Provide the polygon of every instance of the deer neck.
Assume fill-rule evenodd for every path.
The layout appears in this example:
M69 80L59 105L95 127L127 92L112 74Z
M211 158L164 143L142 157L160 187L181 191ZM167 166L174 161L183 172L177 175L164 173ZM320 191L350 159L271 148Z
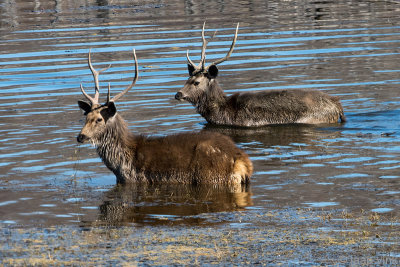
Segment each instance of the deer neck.
M197 107L196 107L199 114L203 116L208 122L217 124L224 123L221 119L226 117L227 107L227 98L225 94L219 84L215 79L211 79L209 85L209 90L200 97Z
M106 166L116 175L118 183L125 183L130 177L134 177L133 158L135 143L135 137L129 130L126 123L121 116L117 113L114 117L109 119L105 132L100 138L97 143L97 152L100 157Z

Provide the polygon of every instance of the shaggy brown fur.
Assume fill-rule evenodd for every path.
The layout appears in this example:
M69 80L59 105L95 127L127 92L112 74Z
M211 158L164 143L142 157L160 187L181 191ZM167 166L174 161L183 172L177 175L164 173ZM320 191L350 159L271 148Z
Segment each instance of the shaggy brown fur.
M137 182L154 183L213 184L233 184L248 183L253 170L252 164L246 153L239 149L230 138L224 135L205 131L197 133L185 133L161 137L148 137L131 133L121 116L117 113L113 101L107 105L91 107L88 103L80 101L79 105L87 113L86 123L78 137L78 142L90 141L97 149L98 154L105 164L117 176L117 183Z

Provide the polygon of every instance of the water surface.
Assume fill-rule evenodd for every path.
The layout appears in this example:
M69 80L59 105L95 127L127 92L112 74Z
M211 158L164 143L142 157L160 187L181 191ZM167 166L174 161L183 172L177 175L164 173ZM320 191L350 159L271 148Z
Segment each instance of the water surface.
M400 7L397 1L322 1L317 2L301 1L225 1L216 3L183 1L147 1L143 4L126 1L111 2L105 1L7 1L1 4L0 43L0 222L4 227L70 225L76 226L99 225L206 225L210 227L250 227L256 225L254 218L274 211L279 213L294 209L339 212L367 212L395 217L399 215L400 193L400 127L399 60L400 27L398 20ZM83 98L78 87L82 83L89 92L94 83L86 62L90 47L96 69L112 63L112 68L100 76L101 99L105 100L106 86L109 81L114 95L127 87L133 76L132 48L136 48L141 76L136 86L117 103L118 110L127 121L131 130L137 133L159 136L187 131L217 131L230 136L252 159L255 169L250 187L235 191L217 188L161 187L115 188L115 178L102 163L90 145L78 145L75 139L85 121L76 101ZM230 45L236 24L240 22L238 40L231 58L219 66L219 81L227 94L242 91L255 91L267 89L317 89L341 98L348 121L344 124L322 125L287 125L245 129L208 126L189 103L175 102L174 96L187 80L186 50L190 49L192 60L200 60L201 26L205 20L207 36L219 30L207 49L207 62L224 56ZM240 221L236 218L237 212L244 215Z

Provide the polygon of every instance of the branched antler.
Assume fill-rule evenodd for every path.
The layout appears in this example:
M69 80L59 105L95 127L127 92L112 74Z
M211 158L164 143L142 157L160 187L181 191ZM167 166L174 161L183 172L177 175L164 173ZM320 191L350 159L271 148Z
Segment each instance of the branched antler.
M205 63L205 53L206 47L208 43L205 38L204 32L205 28L205 22L204 22L202 30L202 44L201 57L199 65L196 66L189 56L189 50L187 50L187 54L186 55L189 66L190 65L195 69L194 74L200 72L206 72L211 65L216 65L221 63L229 58L233 51L237 38L238 31L239 27L239 22L237 25L235 33L230 49L225 57L222 58L215 61L208 66L206 68ZM211 38L212 39L215 35L217 31L216 30Z
M98 71L95 70L91 62L91 49L89 49L88 60L88 65L92 73L94 79L95 85L95 92L94 101L95 99L98 103L99 97L99 80L98 78L99 74L105 71L111 67L111 63L109 66L102 69Z
M110 100L109 99L110 92L108 94L107 102L111 101L115 102L119 99L124 95L134 86L138 79L138 63L135 51L135 49L133 49L133 52L135 64L135 76L131 84L125 89L121 92L115 96ZM110 87L109 85L109 92L110 91Z
M89 96L85 91L81 83L80 87L83 95L89 100L92 107L97 104L99 104L99 74L108 69L111 67L111 63L109 66L102 69L98 71L95 70L91 62L91 54L89 49L88 60L88 65L93 75L95 86L95 93L94 97ZM108 91L106 103L110 102L111 101L115 102L119 99L125 94L134 86L138 79L138 63L135 51L135 49L133 49L134 58L135 62L135 76L132 83L125 89L121 92L111 99L110 98L110 82L108 86Z

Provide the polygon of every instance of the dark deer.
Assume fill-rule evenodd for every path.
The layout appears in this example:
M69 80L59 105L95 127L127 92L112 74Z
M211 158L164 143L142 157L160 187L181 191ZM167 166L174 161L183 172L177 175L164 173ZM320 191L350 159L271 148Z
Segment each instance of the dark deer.
M78 101L79 107L85 112L86 118L85 124L77 138L78 142L90 141L96 148L98 154L106 166L116 175L117 183L143 182L150 183L213 184L225 184L234 185L248 182L252 172L252 164L247 155L235 145L229 137L223 135L205 131L197 133L185 133L161 137L148 137L132 134L128 129L127 125L123 119L117 112L115 102L130 90L135 84L138 79L138 64L135 51L133 51L135 63L135 76L132 83L120 93L110 100L110 84L108 88L107 100L104 105L99 104L99 84L98 77L100 73L108 68L97 71L93 68L89 50L88 63L93 75L95 84L95 93L94 97L89 96L84 90L81 84L81 91L89 102Z
M207 42L204 36L204 23L202 33L202 47L200 64L196 66L189 57L189 51L187 51L187 56L189 75L190 76L183 88L176 93L175 98L178 100L186 100L195 106L198 113L206 119L208 123L212 124L236 126L260 126L274 124L279 124L302 123L306 124L335 123L339 121L344 122L345 118L342 106L338 98L319 91L311 90L270 90L255 92L235 93L229 96L225 95L216 78L218 74L218 70L217 65L228 59L232 53L237 39L239 24L237 26L235 34L229 51L226 56L213 62L209 65L205 67L205 53Z

